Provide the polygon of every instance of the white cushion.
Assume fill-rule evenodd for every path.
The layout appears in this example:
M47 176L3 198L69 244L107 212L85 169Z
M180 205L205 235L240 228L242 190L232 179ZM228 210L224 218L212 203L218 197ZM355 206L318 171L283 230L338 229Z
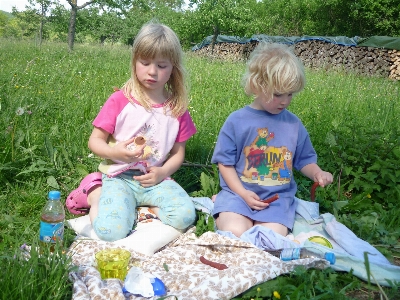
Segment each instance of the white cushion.
M126 238L115 241L112 244L129 247L136 251L150 256L173 240L179 237L183 232L163 223L158 219L153 219L142 222L138 222L134 232ZM74 219L67 220L66 224L78 234L85 237L97 240L100 240L93 229L92 225L88 214Z

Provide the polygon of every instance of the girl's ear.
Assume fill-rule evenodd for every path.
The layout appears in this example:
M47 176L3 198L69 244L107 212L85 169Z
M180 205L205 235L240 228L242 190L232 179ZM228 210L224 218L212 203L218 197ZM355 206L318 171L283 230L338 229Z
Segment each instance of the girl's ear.
M253 84L251 84L251 92L254 97L255 98L262 94L262 91Z

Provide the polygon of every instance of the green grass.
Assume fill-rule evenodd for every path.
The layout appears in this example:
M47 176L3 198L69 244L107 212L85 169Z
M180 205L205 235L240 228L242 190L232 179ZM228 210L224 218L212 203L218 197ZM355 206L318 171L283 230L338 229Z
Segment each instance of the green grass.
M2 268L2 274L0 277L0 284L2 292L0 298L5 300L8 299L47 299L51 298L60 299L71 299L72 293L72 282L68 280L69 271L73 271L78 267L65 267L71 264L70 258L62 254L62 249L57 247L54 253L50 253L47 249L43 249L41 254L35 240L33 238L32 246L28 256L26 256L27 252L16 250L13 255L5 255L1 256Z
M0 277L0 289L4 295L2 299L48 299L41 293L48 290L54 299L70 299L73 288L65 275L68 270L56 262L52 265L44 263L38 256L29 262L46 271L30 272L29 264L17 258L21 244L34 244L39 231L39 215L50 189L59 189L64 199L78 184L84 175L95 170L100 159L91 156L86 143L92 129L91 122L115 86L119 87L130 77L130 53L127 47L99 47L77 44L74 52L69 53L65 44L44 44L40 49L29 43L0 40L0 116L0 183L0 261L6 270ZM392 261L399 260L400 236L399 216L400 180L399 162L400 158L400 83L383 78L364 77L329 71L308 71L306 89L295 97L289 108L301 118L308 130L319 157L319 165L335 175L335 182L327 188L317 190L317 199L321 206L321 211L334 213L338 220L376 247ZM190 193L201 190L200 177L202 171L215 179L215 169L208 168L219 130L228 115L252 101L244 93L240 83L245 67L243 62L224 62L197 57L187 52L186 62L191 84L189 109L199 132L188 141L186 160L202 166L184 166L173 177ZM282 297L293 299L361 299L358 294L380 293L378 287L369 285L348 273L340 273L329 270L299 270L287 276L282 276L251 289L239 297L243 299L272 299L272 291L279 291ZM296 173L299 189L297 197L309 200L311 181ZM400 298L399 285L383 289L389 299ZM65 244L70 244L75 234L67 230ZM17 114L18 108L23 108L25 113ZM25 285L20 282L39 282ZM52 291L54 285L59 292Z

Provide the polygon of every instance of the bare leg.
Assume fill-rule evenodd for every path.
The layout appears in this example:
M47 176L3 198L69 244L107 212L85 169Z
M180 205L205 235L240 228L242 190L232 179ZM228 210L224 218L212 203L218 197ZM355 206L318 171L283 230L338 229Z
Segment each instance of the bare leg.
M153 211L151 212L155 212L154 213L159 219L159 207L155 206L150 206L152 207L148 207Z
M221 212L223 213L219 213L219 215L216 221L217 228L222 231L228 231L232 232L235 236L240 237L242 234L253 226L253 221L250 219L242 215L231 212Z
M101 191L102 190L101 186L96 186L88 192L87 201L90 206L89 216L90 218L91 223L93 223L94 219L97 217L98 213L99 199L100 199Z
M283 236L287 236L288 232L288 228L285 226L281 224L277 223L267 223L255 222L254 226L255 225L261 225L270 229L279 234Z

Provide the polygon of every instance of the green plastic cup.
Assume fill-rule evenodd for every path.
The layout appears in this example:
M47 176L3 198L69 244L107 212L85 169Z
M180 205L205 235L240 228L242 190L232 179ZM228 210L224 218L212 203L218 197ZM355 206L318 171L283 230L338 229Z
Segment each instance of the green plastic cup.
M129 261L131 256L130 252L126 250L118 248L113 248L109 249L102 250L96 253L95 256L97 264L97 267L100 273L102 279L117 278L123 281L127 274Z

